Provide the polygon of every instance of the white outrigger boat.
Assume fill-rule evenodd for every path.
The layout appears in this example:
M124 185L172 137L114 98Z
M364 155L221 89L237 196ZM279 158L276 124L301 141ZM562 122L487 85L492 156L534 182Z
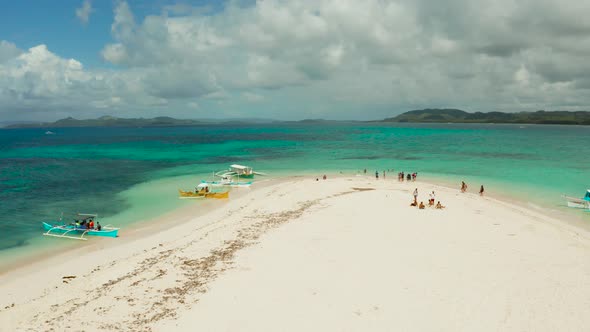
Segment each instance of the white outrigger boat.
M112 227L111 225L103 226L99 228L89 228L87 223L96 219L98 215L94 214L86 214L78 213L77 216L76 223L67 225L62 222L63 214L59 221L54 223L46 222L42 222L43 226L46 231L43 235L48 236L80 240L87 240L86 236L118 237L119 228ZM83 222L79 222L80 218Z
M202 180L201 183L205 183L208 184L213 187L230 187L247 188L251 186L253 182L252 181L242 182L238 181L234 181L231 175L226 175L224 174L220 175L216 174L214 175L220 177L220 179L215 181L208 181Z
M588 189L584 197L580 198L573 197L565 195L562 196L566 199L567 205L568 207L575 208L590 209L590 189Z
M230 165L229 169L225 171L217 172L216 175L219 176L236 176L239 178L247 178L249 179L254 178L254 175L266 175L265 173L257 172L255 172L252 168L252 167L235 164L231 165Z

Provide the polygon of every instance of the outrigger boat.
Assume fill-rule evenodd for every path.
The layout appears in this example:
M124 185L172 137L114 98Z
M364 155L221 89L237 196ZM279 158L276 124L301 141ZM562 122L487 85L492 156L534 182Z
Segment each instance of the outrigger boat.
M209 182L204 180L200 181L209 185L213 187L220 187L224 186L235 187L249 187L254 182L250 181L246 182L234 181L232 177L233 176L227 175L215 175L221 178L217 181L213 181Z
M82 218L82 224L71 224L67 225L62 223L62 217L57 223L42 222L44 228L46 232L42 235L47 236L80 240L87 240L86 236L118 237L119 228L112 227L111 225L101 226L101 230L89 228L85 225L87 220L93 220L97 218L97 214L86 214L78 213L76 221Z
M214 198L221 199L229 197L229 191L223 192L214 192L208 191L209 184L205 182L201 183L196 187L194 192L190 191L184 191L179 189L179 198Z
M568 207L575 208L590 209L590 189L588 189L584 197L580 198L573 197L565 195L562 196L566 199L567 205Z
M259 172L255 172L252 168L252 167L235 164L232 165L231 164L229 170L216 173L217 176L236 176L239 178L247 178L249 179L254 178L254 175L266 175L266 174Z

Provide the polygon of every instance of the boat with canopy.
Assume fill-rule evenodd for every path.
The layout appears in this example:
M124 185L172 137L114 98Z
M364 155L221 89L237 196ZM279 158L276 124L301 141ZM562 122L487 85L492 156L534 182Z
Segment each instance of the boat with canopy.
M230 166L228 170L222 171L216 173L217 176L236 176L239 178L247 178L249 179L254 178L254 175L267 175L264 173L254 171L252 167L242 165L234 164L230 165Z

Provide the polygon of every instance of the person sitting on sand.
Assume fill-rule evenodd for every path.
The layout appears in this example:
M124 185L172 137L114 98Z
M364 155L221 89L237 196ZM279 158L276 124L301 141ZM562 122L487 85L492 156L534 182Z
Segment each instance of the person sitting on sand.
M323 178L324 181L325 179L326 181L327 177L324 173Z
M461 191L463 193L465 193L467 189L467 186L465 182L463 181L462 180Z
M417 201L413 201L410 205L411 206L417 206L417 204L418 206Z
M421 201L419 207L419 209L424 209L425 207L424 203Z
M436 209L442 209L446 207L444 206L442 206L439 200L436 205Z

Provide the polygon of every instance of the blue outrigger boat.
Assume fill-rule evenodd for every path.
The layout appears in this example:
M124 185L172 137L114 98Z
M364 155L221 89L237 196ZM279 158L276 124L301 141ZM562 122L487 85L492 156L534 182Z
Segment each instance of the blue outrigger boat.
M118 237L119 228L115 228L109 225L105 226L102 226L100 230L96 229L88 228L84 225L68 224L63 224L60 217L60 222L54 224L47 222L42 222L44 228L46 232L42 235L79 240L87 240L86 236ZM78 217L81 217L84 222L88 219L94 219L98 216L95 214L78 214Z

